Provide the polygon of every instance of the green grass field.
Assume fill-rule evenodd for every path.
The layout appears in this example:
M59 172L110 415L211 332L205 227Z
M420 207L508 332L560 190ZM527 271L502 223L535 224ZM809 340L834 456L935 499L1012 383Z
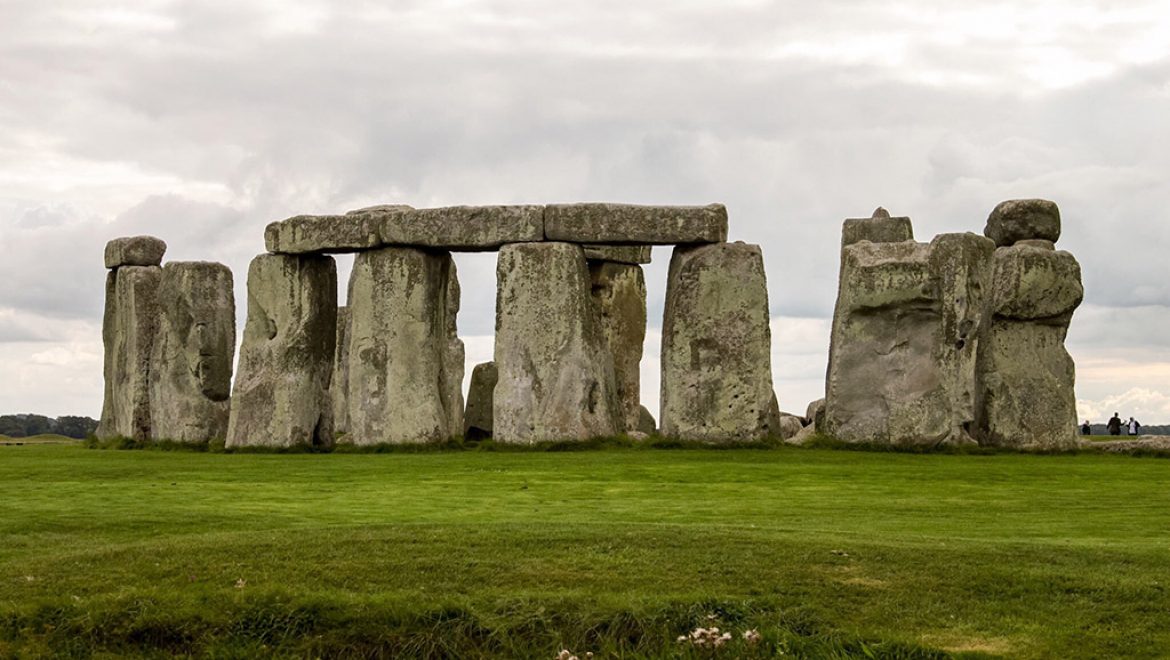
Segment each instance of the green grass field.
M599 657L938 657L946 655L1032 657L1146 657L1170 654L1170 460L1118 456L934 455L796 449L714 450L619 449L581 452L463 452L291 455L92 450L73 444L0 446L0 657L183 654L219 657L551 657L562 648ZM675 639L700 625L731 631L736 637L716 652ZM738 636L757 628L763 639L752 645Z

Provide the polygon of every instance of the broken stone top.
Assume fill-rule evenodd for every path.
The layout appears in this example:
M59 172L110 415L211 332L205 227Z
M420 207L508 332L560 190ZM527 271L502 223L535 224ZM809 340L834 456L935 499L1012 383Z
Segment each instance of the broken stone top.
M150 236L118 237L108 242L105 248L104 259L106 268L112 269L124 266L159 266L167 248L166 243L160 239Z
M622 204L587 203L552 205L459 206L422 209L401 205L373 206L342 215L298 216L268 225L265 232L266 249L272 253L295 254L356 252L386 246L412 246L457 251L493 251L512 243L556 241L584 244L590 259L628 263L648 263L650 245L662 245L725 242L727 235L727 213L723 205L693 206L645 206Z
M912 220L908 217L891 217L888 211L881 207L877 207L870 218L851 218L844 221L842 233L842 248L863 241L868 241L874 243L894 243L913 240Z
M1042 199L1022 199L1004 201L997 205L989 216L983 234L995 241L997 247L1006 247L1025 240L1039 239L1054 242L1059 240L1061 229L1059 208L1054 202Z

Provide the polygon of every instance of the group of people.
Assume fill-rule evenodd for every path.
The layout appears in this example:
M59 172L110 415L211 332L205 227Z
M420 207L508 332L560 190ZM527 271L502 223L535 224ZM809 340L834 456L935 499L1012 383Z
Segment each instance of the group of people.
M1111 419L1110 418L1106 425L1107 430L1110 435L1119 436L1124 428L1129 436L1136 436L1140 434L1141 425L1132 415L1127 422L1123 422L1116 411ZM1091 435L1091 426L1089 420L1085 421L1081 428L1082 435Z

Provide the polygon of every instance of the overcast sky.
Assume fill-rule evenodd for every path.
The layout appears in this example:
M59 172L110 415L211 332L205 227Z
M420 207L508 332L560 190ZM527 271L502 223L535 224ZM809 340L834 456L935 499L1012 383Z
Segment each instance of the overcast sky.
M426 205L605 201L672 204L723 202L729 209L732 239L762 244L769 278L776 385L782 408L798 412L823 393L829 323L835 296L840 225L845 217L867 216L878 204L913 219L919 241L942 232L981 231L988 212L1004 198L1045 197L1060 204L1065 225L1061 244L1082 262L1087 299L1073 321L1068 345L1077 363L1080 414L1101 421L1115 410L1149 423L1170 421L1170 85L1170 11L1165 2L788 1L632 0L566 3L527 0L336 3L277 0L86 2L0 0L0 349L0 412L99 415L101 404L103 244L115 236L148 233L167 240L169 258L225 261L235 272L241 320L247 262L263 249L264 224L293 214L337 212L383 202ZM471 363L490 359L494 307L494 257L459 256L464 301L459 323ZM657 410L658 334L669 249L657 247L647 273L651 306L642 398Z

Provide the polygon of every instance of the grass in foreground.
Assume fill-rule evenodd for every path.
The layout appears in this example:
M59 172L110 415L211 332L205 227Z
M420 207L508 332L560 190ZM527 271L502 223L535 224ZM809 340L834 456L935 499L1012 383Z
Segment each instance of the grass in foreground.
M0 656L104 653L209 655L551 657L562 648L628 657L710 656L675 639L696 627L716 625L738 636L715 656L934 657L949 654L1049 657L1153 656L1170 649L1170 510L1170 462L1114 456L928 455L785 449L716 451L478 452L300 455L88 451L76 445L0 447ZM737 637L756 628L764 638L752 646Z

